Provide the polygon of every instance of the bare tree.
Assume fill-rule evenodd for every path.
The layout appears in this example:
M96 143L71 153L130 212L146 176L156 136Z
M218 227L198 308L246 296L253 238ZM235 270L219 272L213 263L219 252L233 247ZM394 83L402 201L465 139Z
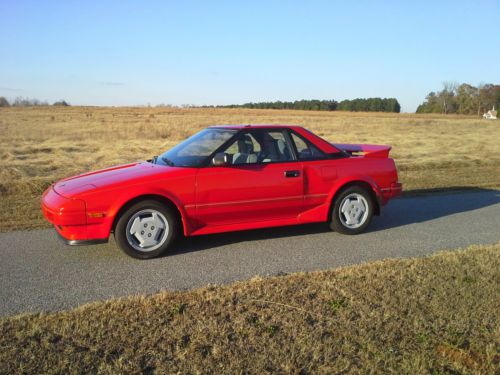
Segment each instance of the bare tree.
M452 104L453 106L453 101L458 85L456 82L452 81L447 81L443 82L443 89L441 93L441 96L443 113L446 114L450 111Z
M18 97L13 101L12 106L20 107L31 106L48 106L48 102L44 101L41 101L37 99L33 99L20 97Z

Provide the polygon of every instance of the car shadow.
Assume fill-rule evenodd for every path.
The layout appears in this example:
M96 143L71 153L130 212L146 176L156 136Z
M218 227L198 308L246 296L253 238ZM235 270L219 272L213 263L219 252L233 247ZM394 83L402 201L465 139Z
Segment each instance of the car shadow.
M367 229L367 233L387 230L398 227L433 220L455 214L478 209L500 203L500 190L480 189L461 190L457 187L448 191L431 194L427 192L424 194L420 192L392 200L388 205L383 208L381 216L375 218ZM173 250L169 252L168 256L204 250L237 243L267 239L287 238L329 232L330 230L326 223L309 224L242 231L198 236L180 239Z
M405 197L393 200L382 211L382 215L380 219L373 222L368 231L379 231L393 228L401 226L433 220L451 215L479 209L500 203L500 190L486 189L481 189L477 188L464 191L449 191L431 194L420 194L418 191Z

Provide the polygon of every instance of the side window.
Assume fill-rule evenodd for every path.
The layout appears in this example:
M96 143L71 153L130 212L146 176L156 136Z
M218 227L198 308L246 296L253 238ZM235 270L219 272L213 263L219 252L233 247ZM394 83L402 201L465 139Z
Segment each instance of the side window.
M320 151L320 150L310 143L296 134L291 131L291 136L297 150L299 160L305 160L320 159L325 158L324 153Z
M243 133L230 145L226 149L224 152L228 155L230 163L234 165L241 164L252 164L258 162L258 155L261 149L259 144L255 138L249 133Z
M290 145L287 140L285 136L284 131L278 130L276 131L263 131L255 134L258 136L258 140L261 146L261 150L258 156L259 162L263 163L278 162L282 162L289 161L293 160L292 151Z
M234 165L262 163L281 162L289 161L293 160L293 155L291 147L285 135L284 131L280 130L273 130L269 131L265 130L254 130L240 134L236 140L224 150L228 157L230 163Z

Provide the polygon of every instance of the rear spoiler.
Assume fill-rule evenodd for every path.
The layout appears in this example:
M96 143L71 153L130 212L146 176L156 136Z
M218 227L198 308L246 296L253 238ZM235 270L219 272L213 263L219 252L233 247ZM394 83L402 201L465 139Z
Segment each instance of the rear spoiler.
M387 145L382 145L360 144L332 144L337 148L353 156L361 156L367 158L389 158L389 153L392 147Z

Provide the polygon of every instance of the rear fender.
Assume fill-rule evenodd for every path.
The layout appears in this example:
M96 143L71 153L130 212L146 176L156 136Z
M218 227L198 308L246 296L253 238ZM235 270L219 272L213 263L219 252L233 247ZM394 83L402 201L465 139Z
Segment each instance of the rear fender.
M382 193L379 186L377 184L374 179L369 176L365 175L355 175L350 177L341 178L335 182L333 186L328 195L328 200L330 204L327 216L330 215L331 208L337 195L345 188L349 186L357 185L361 185L370 186L371 188L372 197L374 198L375 211L375 215L380 215L380 203L382 199Z

